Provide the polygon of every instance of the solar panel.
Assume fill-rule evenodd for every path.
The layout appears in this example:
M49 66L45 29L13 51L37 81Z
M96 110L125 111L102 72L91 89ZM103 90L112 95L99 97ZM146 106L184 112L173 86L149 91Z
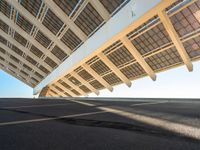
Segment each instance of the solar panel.
M0 0L0 9L2 17L0 20L0 29L4 31L0 37L0 54L1 66L7 63L9 70L14 76L19 73L18 78L30 85L35 86L43 80L62 63L69 58L79 54L84 54L88 52L87 42L99 31L97 34L102 33L99 29L105 25L107 20L103 19L102 15L97 8L94 4L84 0L81 1L77 0L70 1L60 0L51 1L60 8L70 20L69 25L62 16L57 16L55 12L55 8L51 7L48 2L41 0L21 0L16 3L11 3L10 1ZM115 37L113 41L109 40L105 47L99 47L97 52L94 48L94 53L86 58L64 75L70 83L72 82L77 88L74 89L61 79L54 83L56 89L65 95L70 96L70 93L66 92L64 88L68 89L76 95L80 95L84 93L89 93L93 91L114 86L124 82L120 76L124 75L125 80L134 80L149 75L143 65L135 57L129 48L122 43L121 34L119 34L119 37ZM152 71L156 73L160 71L166 70L172 67L183 64L183 60L167 32L167 31L156 13L147 19L142 21L125 33L128 38ZM199 60L200 56L200 0L187 2L182 0L178 0L170 6L162 9L165 9L191 61ZM112 18L126 4L130 5L128 0L99 0L101 5L107 12ZM85 63L99 75L98 77L95 76L86 69L81 66ZM75 73L89 84L84 85L72 75ZM118 74L113 70L113 66L109 66L108 60L115 65L122 74ZM74 30L72 25L74 23L84 33ZM26 14L18 10L17 4L23 9L27 10ZM107 61L98 56L102 52L108 59ZM42 30L40 22L44 25L44 29L48 29L49 33ZM11 42L13 39L20 43L15 45ZM80 52L78 47L84 47L85 51ZM50 32L55 35L52 39L50 36ZM31 21L35 19L39 21L36 23ZM4 37L7 33L9 41ZM5 59L7 56L12 62ZM84 38L79 35L83 34ZM72 51L68 52L69 48ZM53 93L56 95L59 93Z
M9 18L10 17L11 7L5 0L1 0L0 3L0 12L2 12L4 14Z
M32 15L36 17L38 13L42 3L42 0L33 0L35 1L29 0L21 0L20 2L23 7L29 11Z
M87 35L88 35L94 31L103 21L103 19L90 3L88 3L86 7L84 9L79 15L75 21L75 24Z
M57 34L63 25L64 23L52 12L49 8L47 12L47 13L44 18L43 22L42 22L45 27L51 32L55 35Z

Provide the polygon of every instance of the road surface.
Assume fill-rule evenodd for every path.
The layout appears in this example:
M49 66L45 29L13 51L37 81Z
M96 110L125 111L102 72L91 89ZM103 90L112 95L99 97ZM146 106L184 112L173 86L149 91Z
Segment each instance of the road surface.
M38 149L43 150L112 150L156 150L154 149L170 150L174 149L179 150L200 150L200 101L196 100L185 100L141 99L115 99L96 100L92 98L88 100L77 98L53 99L2 99L0 101L0 150L34 150Z

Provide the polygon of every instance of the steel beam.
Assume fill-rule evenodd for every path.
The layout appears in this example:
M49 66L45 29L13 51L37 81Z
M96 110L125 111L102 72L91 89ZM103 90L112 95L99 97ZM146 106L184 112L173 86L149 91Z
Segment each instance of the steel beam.
M89 89L97 95L99 95L99 91L97 90L86 81L79 75L75 72L73 72L70 74L78 80Z
M99 0L90 0L90 4L92 4L92 5L101 16L104 20L106 22L109 20L110 16L109 12L108 12Z
M39 81L40 83L41 79L39 77L34 74L30 75L30 71L29 71L20 64L16 64L18 65L15 64L17 63L9 57L5 55L4 56L0 55L6 60L4 61L0 60L1 61L3 62L1 63L8 67L10 66L14 69L16 70L16 69L12 67L12 66L8 64L9 62L13 64L16 65L17 68L18 70L17 69L18 73L19 74L26 78L28 80L26 81L31 80L32 80L31 77L33 77ZM29 73L29 76L25 76L21 73L20 72L21 70L25 71L28 75ZM7 64L5 63L8 62Z
M38 68L29 62L24 58L22 56L16 55L16 53L12 50L6 46L4 44L0 43L0 47L5 50L10 54L14 56L18 59L22 61L22 62L30 67L39 73L44 76L46 76L46 74L44 73Z
M66 95L62 92L57 89L53 86L51 86L51 89L55 91L57 93L58 93L59 96L66 97Z
M136 60L141 66L150 77L154 82L156 80L156 76L155 73L151 68L146 62L142 56L131 42L128 38L127 36L126 36L121 39L121 40L125 47L126 47Z
M34 88L34 93L36 94L37 93L44 87L48 84L52 84L54 83L67 74L72 72L75 69L83 64L90 59L97 55L115 42L119 40L145 22L155 16L160 11L173 4L177 0L159 0L149 1L147 6L146 4L146 0L130 0L121 10L109 19L109 21L105 24L96 32L67 59L56 69L40 83ZM133 9L132 5L136 5L138 6ZM134 17L132 14L133 10L135 13ZM104 35L106 36L101 36Z
M107 57L107 56L102 53L101 52L98 56L112 71L128 86L129 87L131 87L132 83L131 82L119 69L119 68L114 65Z
M14 68L12 65L11 67L8 63L11 61L4 61L0 60L1 64L3 64L3 65L7 67L5 68L8 68L14 71L16 74L21 76L25 78L26 80L28 76L23 75L25 74L20 73L20 72L19 68Z
M67 25L68 25L73 32L83 41L84 41L88 38L87 37L83 31L67 16L56 3L52 0L45 0L45 2L56 15Z
M1 69L7 73L18 79L25 84L33 88L33 85L29 84L31 83L26 83L26 81L23 81L25 80L19 77L15 74L5 68L1 66L0 67Z
M174 27L165 11L165 10L162 11L158 13L158 14L160 18L160 19L169 35L169 36L174 44L178 52L184 63L187 67L187 68L190 72L193 71L193 66L191 62L191 60L181 41Z
M61 88L71 96L74 97L78 96L71 91L65 87L60 83L55 84Z
M0 31L0 35L3 37L13 45L20 49L21 50L26 54L33 58L34 58L35 62L36 60L38 64L39 63L43 65L48 69L52 71L53 69L49 66L43 61L41 61L41 59L36 56L27 48L23 46L14 39L13 38L12 36L7 34L1 30Z
M11 20L4 15L4 14L0 12L0 17L3 21L4 22L17 32L28 41L44 53L44 55L48 56L49 57L54 60L58 65L59 63L60 65L61 61L47 49L45 48L33 37L27 33L17 25Z
M109 84L98 74L88 65L87 64L83 64L82 67L87 71L98 81L106 88L111 92L113 91L113 87Z
M82 12L85 7L86 7L90 0L84 0L80 6L80 7L77 8L76 12L75 11L72 17L70 16L70 17L72 21L75 21L77 17L79 16L80 13ZM71 14L70 14L71 15Z
M69 55L71 54L71 50L63 43L51 32L37 19L28 11L22 6L17 2L19 1L13 0L8 0L8 1L16 10L22 14L23 14L23 16L39 29L46 35L47 35L47 37L53 41L62 49Z
M70 81L66 78L64 77L60 80L63 80L65 82L74 89L82 95L87 96L87 94L83 91L76 85L75 85Z

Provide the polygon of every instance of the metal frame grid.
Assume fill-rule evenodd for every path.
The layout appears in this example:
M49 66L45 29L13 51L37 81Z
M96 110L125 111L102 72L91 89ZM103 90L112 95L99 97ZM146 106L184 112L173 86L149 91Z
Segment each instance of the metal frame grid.
M17 20L16 18L16 24L26 32L29 34L31 31L33 27L33 25L24 17L19 13L17 13L17 18L16 16Z
M26 76L28 76L28 73L24 72L26 71L20 70L20 72Z
M200 36L196 37L183 43L186 50L191 58L194 58L200 56Z
M64 0L53 0L69 17L70 15L73 11L75 7L76 7L79 2L79 0L68 1Z
M94 80L89 83L96 89L100 90L104 88L104 87L99 81L95 80Z
M51 89L49 90L54 93L56 95L58 95L58 93Z
M33 77L30 78L37 83L40 82L38 80Z
M82 70L78 72L79 76L81 76L85 81L89 81L93 79L94 79L93 76L84 69L82 69Z
M45 64L47 64L51 67L54 68L58 65L51 59L52 58L46 57L47 58L43 61L47 63Z
M167 50L152 56L147 58L146 61L151 67L154 70L161 70L161 69L171 65L174 64L182 62L182 61L176 49L175 48L171 48Z
M27 0L21 0L20 3L23 7L29 11L32 15L36 17L37 16L41 6L42 2L42 0L33 0L35 1Z
M90 93L92 91L84 85L81 85L79 88L86 93Z
M5 49L0 48L0 52L4 54L7 52L4 50Z
M168 69L175 66L183 63L183 62L177 50L174 46L169 36L164 27L160 21L157 16L155 16L144 24L142 24L146 27L139 27L136 35L134 30L127 35L133 43L133 44L144 58L147 63L153 70L153 71L158 72L163 71L163 69ZM143 77L147 74L143 68L135 59L126 48L123 48L123 45L119 42L114 43L106 49L102 51L116 67L117 66L120 70L128 79L133 80L138 78ZM192 35L191 32L179 38L183 43L186 50L191 58L195 58L200 57L199 46L200 33L198 31ZM111 85L120 84L121 80L116 76L119 79L113 80L114 73L109 71L109 65L107 70L103 70L107 67L102 67L102 65L97 65L99 61L105 62L99 59L97 55L92 58L86 62L93 70L103 77L105 81L107 76L112 77L106 81ZM74 70L77 74L81 76L84 80L89 82L95 89L102 89L106 87L99 82L100 81L95 80L93 76L89 74L89 76L84 74L87 74L87 70L83 70L83 68L79 67ZM142 42L147 41L146 46L146 51L141 52L134 42L137 38L142 38ZM170 13L170 17L177 15L178 11L177 13ZM138 44L142 44L141 40ZM191 39L190 36L194 36ZM188 9L187 7L184 9ZM102 68L103 69L97 69ZM198 30L193 30L196 31Z
M12 46L12 50L17 54L20 56L23 56L24 52L22 51L17 47L13 45Z
M127 47L123 46L114 51L108 54L107 56L110 60L115 66L120 67L120 66L135 60L133 56L131 54L126 48Z
M103 21L103 19L95 9L90 3L88 3L85 8L76 19L75 21L74 21L77 26L87 35L89 36L94 30L98 28Z
M0 12L1 12L7 16L8 17L10 17L11 7L5 0L1 0L0 3Z
M107 72L111 71L109 67L101 60L99 60L90 65L91 68L100 75L102 75L106 73Z
M49 70L44 67L45 66L40 65L38 68L42 71L48 75L50 72Z
M62 80L57 81L65 87L65 88L70 89L71 89L71 86L70 86Z
M67 45L71 50L73 50L78 46L80 45L82 41L80 40L78 36L75 35L71 29L68 29L65 33L63 37L62 36L61 41Z
M144 76L142 75L146 74L144 70L140 65L139 63L135 63L130 65L129 65L121 69L122 73L129 79L138 77L139 76Z
M110 14L112 14L120 5L126 1L127 0L99 0Z
M113 73L109 73L111 74L106 74L103 78L107 83L113 86L114 85L118 84L122 82L120 78L116 75Z
M1 30L2 30L6 33L8 34L9 28L10 27L6 24L0 19L0 26Z
M75 95L80 96L81 94L77 91L74 89L72 89L71 92L73 92Z
M71 95L66 92L63 93L68 97L71 97Z
M158 15L157 15L153 17L148 20L144 23L143 23L138 27L126 35L130 38L129 39L135 38L141 34L147 31L144 30L149 30L159 23L159 21L158 23L159 19Z
M24 69L22 70L13 64L15 62L11 60L10 61L7 57L6 59L6 63L4 62L1 63L1 66L3 70L7 72L11 72L13 76L14 76L19 79L19 78L24 80L23 81L23 82L27 82L27 79L29 79L29 73L25 70ZM30 86L32 86L34 85L30 83L32 82L28 82ZM8 65L9 63L9 67Z
M62 61L63 60L67 57L67 54L61 49L56 45L52 50L51 53L55 55L58 59Z
M48 93L49 91L49 87L48 86L44 88L42 88L44 89L40 92L39 97L42 97L48 95L46 94L50 94Z
M18 69L18 67L13 64L14 63L9 62L9 65L16 69Z
M0 42L6 45L7 44L7 40L3 37L0 35Z
M48 48L49 44L50 46L51 40L47 37L39 30L36 35L35 38L40 44L46 48Z
M151 51L158 48L159 47L168 43L172 41L171 40L164 27L161 23L159 24L138 37L133 39L132 42L133 44L140 53L142 55Z
M72 76L67 79L75 85L79 86L81 83L81 82L76 79L76 78Z
M45 27L49 29L49 31L53 33L55 35L58 33L64 24L49 8L44 18L43 22L42 22Z
M34 74L35 67L40 69L44 74L39 71L44 78L69 56L67 55L73 52L84 42L82 37L79 37L79 34L73 32L68 25L63 23L63 17L59 18L55 13L54 10L50 9L48 3L42 0L21 0L17 2L12 2L5 0L0 0L0 12L8 18L10 22L6 19L7 23L3 22L6 20L0 20L0 28L6 33L12 38L16 40L19 43L25 47L23 48L18 45L8 42L4 37L0 37L1 42L16 53L21 57L26 58L22 60L25 64L26 61L30 62L29 67L33 69L31 75L35 75ZM87 30L93 33L97 31L95 30L100 27L99 24L94 18L101 18L101 22L103 22L102 18L92 4L91 4L86 1L62 1L54 0L53 3L55 3L64 13L68 15L73 23L77 18L82 16L86 17ZM51 38L50 34L48 34L46 29L55 35L55 38ZM72 50L66 54L67 51L65 51L68 46ZM41 24L35 23L35 19L41 22ZM120 4L118 4L114 7L120 7ZM52 56L55 56L59 59L57 60ZM57 41L51 40L57 38ZM62 41L66 46L62 45ZM22 11L19 10L19 6L21 9ZM44 27L40 26L44 24ZM40 43L39 47L37 43ZM44 65L48 63L48 66ZM98 27L95 26L98 24ZM89 24L93 24L92 26ZM83 16L88 15L90 16ZM47 28L44 30L42 29Z
M40 74L37 72L34 73L34 74L41 79L45 78Z
M25 47L27 43L27 40L19 34L20 33L15 32L14 37L15 40L19 43Z
M29 56L26 56L26 60L30 62L32 65L36 65L37 63L34 59Z
M0 56L0 58L3 62L5 59L4 58Z
M32 71L31 67L27 66L29 65L23 64L23 67L30 71Z
M20 60L15 57L16 56L10 55L10 58L17 63L21 62L20 61Z
M30 50L34 55L35 53L35 57L36 55L39 59L43 54L43 52L38 49L38 48L33 45L32 45L30 49Z
M57 85L53 85L59 92L63 92L63 90L59 87Z
M20 2L9 4L4 0L0 2L1 13L10 19L15 24L4 23L4 19L0 21L0 27L5 33L9 35L9 40L0 35L0 44L1 52L4 57L0 57L1 61L1 67L4 68L7 64L11 74L26 83L32 86L36 85L52 71L65 59L68 57L67 48L71 49L71 53L85 41L80 37L80 33L75 32L70 23L68 24L64 23L63 17L55 15L55 10L49 7L49 3L40 0L21 0ZM138 27L131 31L126 35L131 43L124 42L121 38L115 41L109 46L101 52L108 59L105 59L98 54L85 62L94 72L90 72L81 66L66 75L65 79L58 80L50 91L56 95L63 96L81 95L99 90L120 84L123 82L137 79L153 73L162 71L185 63L175 43L171 39L172 36L168 32L159 14L144 22ZM196 2L192 2L184 5L177 6L184 1L178 1L165 9L172 24L178 36L177 40L183 45L189 57L190 61L200 59L200 22L200 0ZM70 20L78 26L88 37L99 29L106 20L102 14L92 3L84 1L75 1L71 2L54 0L53 2L68 16ZM112 15L127 1L125 0L107 0L98 0L104 7L108 14ZM14 39L19 43L25 47L23 48L10 42L10 38ZM23 13L20 12L17 5L21 6L29 12ZM8 48L18 54L15 59L12 53L7 53ZM24 38L28 35L33 37L34 41ZM8 55L11 61L5 61ZM53 56L62 61L57 62ZM27 73L24 69L30 71L27 78ZM75 85L73 88L67 83ZM36 46L36 41L41 45ZM33 16L32 19L26 17ZM21 29L26 32L21 33ZM88 84L83 85L83 81ZM31 21L35 19L36 23ZM24 61L31 62L28 64ZM36 3L33 6L33 1ZM48 31L53 34L45 32ZM107 65L112 63L114 65ZM134 51L130 48L135 49Z
M179 36L181 37L196 30L200 28L200 22L198 20L199 15L200 3L198 2L195 3L186 8L174 15L170 18L175 29Z

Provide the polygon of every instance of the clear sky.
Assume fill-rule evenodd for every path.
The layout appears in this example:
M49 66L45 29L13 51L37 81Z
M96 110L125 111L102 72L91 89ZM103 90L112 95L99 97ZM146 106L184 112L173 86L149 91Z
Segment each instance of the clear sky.
M10 75L2 70L0 70L0 97L33 97L32 92L33 94L33 92L32 88L25 84L19 80Z
M132 82L132 86L133 87L129 88L125 85L121 85L114 87L114 91L112 93L107 90L104 90L100 91L100 96L105 97L172 97L195 98L200 98L200 62L193 63L194 65L194 71L192 72L188 72L185 66L180 67L173 69L157 74L157 80L153 81L148 77L143 78ZM33 97L32 92L33 92L32 88L31 88L20 81L9 75L1 70L0 71L0 97ZM94 94L90 94L90 96L97 96Z

